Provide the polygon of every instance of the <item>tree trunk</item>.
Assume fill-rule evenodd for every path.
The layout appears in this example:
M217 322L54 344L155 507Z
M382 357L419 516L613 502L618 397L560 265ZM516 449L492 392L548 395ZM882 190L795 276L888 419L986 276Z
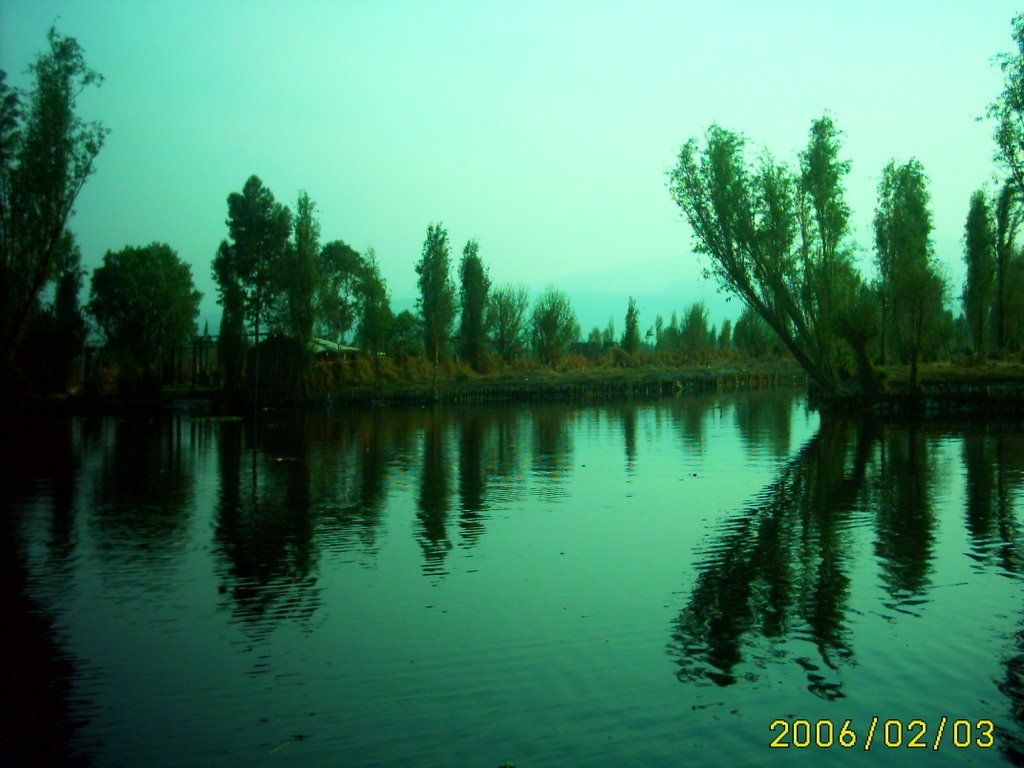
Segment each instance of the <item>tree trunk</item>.
M255 358L254 365L255 369L254 382L254 408L258 408L259 400L260 354L259 340L260 334L260 325L258 315L254 327L255 351Z
M872 363L870 355L867 349L866 343L860 342L853 347L858 361L860 378L862 390L865 394L873 398L879 394L880 389L877 374Z
M880 357L879 364L883 366L887 364L886 349L887 327L887 303L884 298L881 301L881 314Z
M432 398L435 402L438 398L437 377L439 357L439 344L435 338L434 343L433 379L432 388Z
M996 324L996 348L1001 351L1005 348L1005 322L1006 284L1005 275L1008 260L1005 245L997 254L997 271Z
M36 273L30 293L23 305L16 310L16 316L10 333L3 341L4 346L0 358L0 383L5 380L18 348L26 332L31 311L49 276L57 244L64 229L63 221L48 242L44 252L42 261Z

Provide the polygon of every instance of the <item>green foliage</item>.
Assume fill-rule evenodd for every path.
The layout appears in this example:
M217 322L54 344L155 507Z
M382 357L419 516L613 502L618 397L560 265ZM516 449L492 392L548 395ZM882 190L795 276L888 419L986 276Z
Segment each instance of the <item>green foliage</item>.
M591 331L587 339L587 353L591 359L596 359L600 357L604 350L603 335L601 329L595 326Z
M491 293L487 309L487 326L491 330L492 338L498 353L504 360L511 361L519 357L526 345L526 313L529 306L529 295L526 288L509 283L496 289Z
M749 307L744 307L736 323L732 334L733 346L737 349L757 357L762 357L778 350L779 341L770 327L756 312Z
M732 321L728 318L724 320L719 334L718 345L720 349L725 350L731 348L732 344Z
M673 352L680 350L682 346L681 335L681 330L679 322L678 313L673 310L668 326L663 328L658 336L656 347L658 351Z
M678 349L683 349L694 351L708 348L711 344L710 332L708 326L708 318L706 306L702 300L690 305L686 311L679 334Z
M621 344L624 351L631 355L635 355L640 349L639 314L634 297L629 297L627 310L625 318L625 329L622 337Z
M1017 260L1016 237L1024 215L1024 207L1021 203L1023 195L1014 181L1009 178L1002 186L994 202L995 214L994 237L995 263L996 271L995 280L996 284L993 310L996 339L996 346L1001 350L1008 346L1008 327L1011 323L1012 317L1011 305L1015 302L1012 274L1016 271L1013 263Z
M116 357L123 378L131 384L153 385L159 381L160 366L165 355L169 356L175 347L187 344L195 332L201 294L195 289L190 268L167 244L155 243L141 248L128 247L116 252L108 251L104 256L102 265L93 272L88 310L105 336L108 348Z
M603 332L603 340L606 346L613 346L616 342L616 338L614 318L613 317L609 317L608 323Z
M221 290L222 315L217 343L218 358L225 389L229 397L238 398L244 390L245 372L245 363L247 356L248 343L246 335L243 302L243 294L237 284L229 283Z
M979 190L972 195L965 227L964 256L967 268L962 297L965 312L970 329L974 350L983 351L985 347L985 333L990 311L996 268L993 227L985 194Z
M911 363L911 387L916 386L917 364L922 351L943 326L945 282L937 269L931 245L932 220L929 208L930 198L927 187L927 178L919 161L913 159L901 166L892 161L885 167L879 187L879 201L875 216L876 241L882 285L891 313L895 338L902 354Z
M579 336L579 328L575 314L565 293L553 287L549 287L537 300L531 316L532 340L535 351L542 363L554 367L559 364L571 345Z
M1024 342L1024 255L1016 250L1006 266L1005 285L1006 293L1003 344L1002 349L1016 351L1021 349Z
M272 193L265 187L257 176L253 175L246 181L242 193L231 193L228 197L228 225L230 241L223 242L213 265L214 275L218 282L222 306L226 292L240 291L243 316L252 328L258 345L261 328L270 318L274 303L282 293L280 281L281 263L287 250L292 225L290 209L276 202Z
M1004 80L1003 90L989 108L989 116L994 119L996 124L994 135L997 147L996 157L1008 167L1019 192L1024 193L1024 14L1019 14L1012 21L1012 37L1015 48L1013 52L1000 54L997 58Z
M278 267L277 285L284 291L284 321L282 325L286 334L297 341L302 349L306 348L312 336L315 317L314 299L319 278L318 262L320 253L319 241L320 226L316 216L316 206L306 192L300 192L297 200L294 227L294 242L286 251Z
M319 254L317 294L316 298L317 314L316 328L318 335L341 343L353 326L360 311L358 300L365 265L359 253L340 239L325 244Z
M375 355L387 351L394 318L390 305L390 297L385 281L381 275L379 265L374 251L371 247L367 252L358 287L360 315L359 329L357 339L360 347Z
M72 232L65 230L58 247L54 265L54 293L52 302L37 309L30 318L24 341L14 367L21 382L36 391L66 391L73 380L82 353L86 334L86 327L79 301L84 272L81 266L81 254Z
M825 116L812 123L808 146L800 156L799 174L763 155L757 167L747 165L744 138L714 124L707 132L703 149L694 138L682 146L676 168L669 172L671 193L692 227L695 251L710 257L706 273L756 311L787 346L818 386L829 392L837 387L838 359L841 353L837 317L843 311L837 299L859 281L846 245L849 212L843 200L843 181L850 163L839 160L839 133L830 119Z
M479 246L475 240L470 240L464 248L460 267L460 291L461 313L460 334L466 359L476 370L480 369L483 358L487 336L487 311L490 282L487 271L479 255Z
M451 334L455 313L455 287L450 275L450 256L447 230L439 223L429 225L420 261L416 265L420 294L418 302L423 322L423 345L436 364L446 353L447 344Z
M400 360L423 354L423 321L409 310L403 310L394 317L390 335L390 353Z
M52 27L48 34L49 51L38 56L29 69L34 78L32 90L25 95L6 85L6 73L0 70L0 378L5 377L42 291L54 276L54 266L74 202L89 176L108 132L99 122L87 123L76 114L76 100L85 88L102 83L102 77L86 65L82 49L73 38L63 36Z

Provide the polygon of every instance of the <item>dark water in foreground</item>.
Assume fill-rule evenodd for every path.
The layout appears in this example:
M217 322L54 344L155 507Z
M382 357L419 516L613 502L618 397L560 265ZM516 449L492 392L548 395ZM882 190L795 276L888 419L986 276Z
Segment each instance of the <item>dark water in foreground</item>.
M5 751L102 765L417 766L648 766L788 764L901 765L1020 765L1024 742L1024 426L1004 423L921 428L819 421L796 392L693 396L654 404L263 414L260 426L180 417L141 421L20 419L3 424L3 599L14 630L5 630L4 664L15 694L6 703ZM812 746L769 749L776 720L801 721L781 741ZM906 744L922 732L926 749L886 748L884 741ZM855 747L839 747L840 729L848 719ZM869 755L863 751L872 718L880 718ZM949 718L937 750L932 749L942 717Z

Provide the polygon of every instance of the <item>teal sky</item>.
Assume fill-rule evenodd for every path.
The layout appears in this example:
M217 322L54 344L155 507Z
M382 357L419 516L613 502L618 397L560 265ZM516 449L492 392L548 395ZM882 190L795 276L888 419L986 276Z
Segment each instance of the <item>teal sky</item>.
M535 293L551 282L577 299L583 331L615 314L620 328L627 294L639 295L642 326L700 297L708 300L715 321L738 312L701 279L688 228L668 196L665 177L681 144L714 122L747 135L754 146L791 161L804 144L811 120L828 110L846 136L845 153L854 165L847 186L862 262L872 261L870 225L881 168L891 159L920 158L931 179L937 256L948 266L952 298L958 299L963 278L962 233L971 191L995 178L990 122L979 119L1002 85L993 56L1010 48L1010 21L1020 9L1003 0L810 2L422 2L140 2L8 0L0 8L0 65L16 84L28 85L25 68L43 48L50 24L81 42L89 64L107 79L80 101L84 115L102 120L112 131L71 221L89 268L109 249L164 240L191 264L212 327L220 316L209 263L225 232L226 197L254 173L289 207L303 188L318 203L323 239L342 239L360 250L374 246L397 307L409 306L415 294L414 269L429 222L447 225L456 261L467 238L476 237L494 282L523 282Z

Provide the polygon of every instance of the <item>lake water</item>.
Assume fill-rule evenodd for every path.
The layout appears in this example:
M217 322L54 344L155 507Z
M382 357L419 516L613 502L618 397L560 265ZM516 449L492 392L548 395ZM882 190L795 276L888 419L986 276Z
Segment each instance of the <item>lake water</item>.
M905 765L1022 764L1024 750L1024 426L1007 422L916 427L823 420L793 390L692 396L650 403L260 414L259 425L181 415L144 419L4 417L2 474L4 599L13 630L5 630L5 665L13 680L3 736L12 761L71 760L102 766L576 766Z

